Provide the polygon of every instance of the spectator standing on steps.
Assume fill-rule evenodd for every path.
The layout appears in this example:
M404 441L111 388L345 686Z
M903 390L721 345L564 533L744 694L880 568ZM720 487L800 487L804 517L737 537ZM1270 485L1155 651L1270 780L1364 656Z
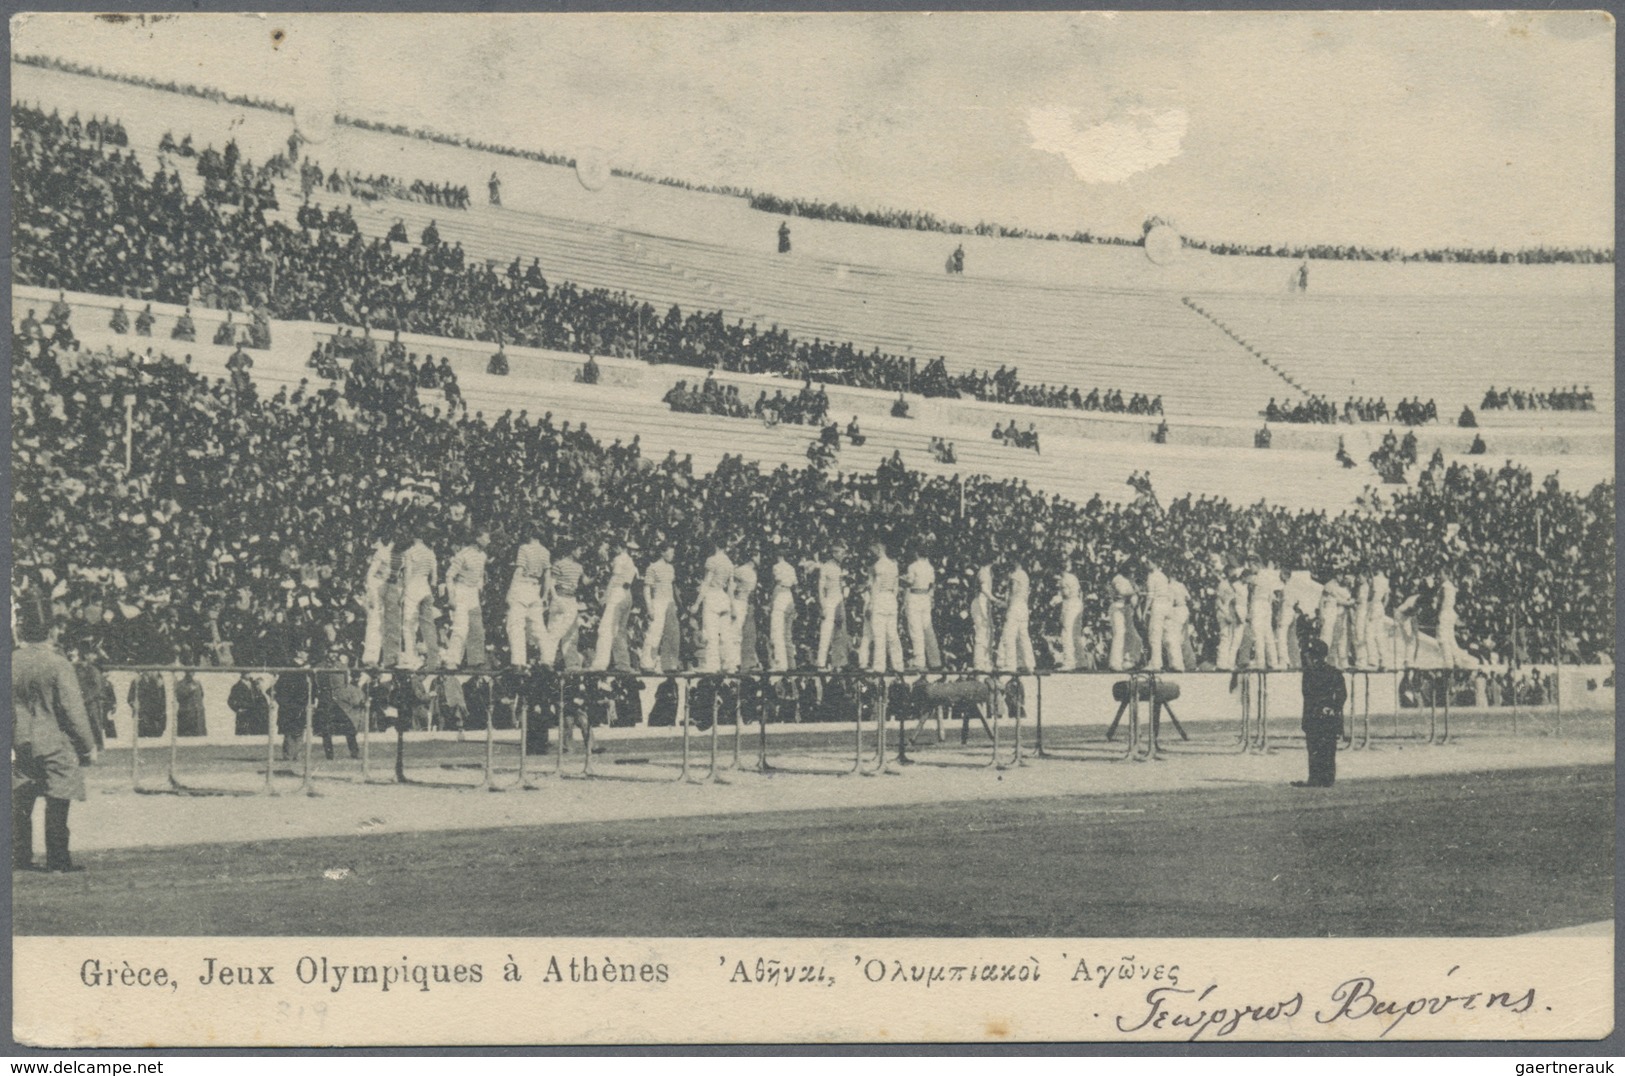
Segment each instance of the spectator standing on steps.
M501 181L497 173L493 171L488 181L489 202L492 206L499 207L502 205L501 196Z

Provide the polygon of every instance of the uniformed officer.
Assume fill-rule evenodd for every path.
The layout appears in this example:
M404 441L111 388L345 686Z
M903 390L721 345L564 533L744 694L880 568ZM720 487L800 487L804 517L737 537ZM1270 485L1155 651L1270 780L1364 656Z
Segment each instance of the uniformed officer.
M86 798L82 768L91 764L94 757L93 739L73 665L51 645L52 628L49 607L41 596L32 593L23 595L17 606L17 631L22 644L13 654L11 673L13 740L12 800L13 806L13 868L35 870L33 859L33 813L37 798L46 798L45 836L47 872L79 871L70 858L68 817L72 800Z
M1302 728L1305 734L1308 760L1308 780L1292 783L1296 787L1331 787L1335 779L1337 744L1342 732L1343 710L1347 695L1343 674L1328 662L1329 647L1320 638L1312 638L1305 647L1302 680L1303 709Z

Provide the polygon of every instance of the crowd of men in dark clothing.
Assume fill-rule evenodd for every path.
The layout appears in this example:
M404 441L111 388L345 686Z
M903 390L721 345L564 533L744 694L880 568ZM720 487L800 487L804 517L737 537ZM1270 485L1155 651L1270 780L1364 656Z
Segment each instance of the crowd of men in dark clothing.
M1312 395L1304 400L1277 402L1273 397L1260 413L1267 421L1301 424L1324 424L1387 421L1391 418L1408 427L1438 421L1437 403L1431 398L1425 404L1417 397L1402 400L1394 408L1391 416L1385 398L1350 397L1341 408L1324 396Z
M746 404L736 385L718 383L712 370L701 384L692 387L686 380L679 380L662 398L673 411L719 415L736 418L756 418L771 427L783 423L823 426L828 415L829 403L827 393L821 386L815 389L809 380L794 396L787 396L781 388L771 398L763 388L753 404Z
M1486 393L1481 404L1481 410L1543 410L1592 411L1596 409L1595 396L1589 385L1584 386L1574 385L1567 389L1555 388L1548 391L1522 390L1507 388L1498 391L1492 386Z
M1008 447L1030 450L1041 455L1039 433L1030 422L1025 430L1017 429L1015 420L1011 419L1006 426L994 425L991 435L992 439L1003 443Z
M336 168L325 174L320 164L306 158L298 167L302 195L308 199L313 192L325 190L329 194L352 196L368 202L391 198L459 209L468 209L470 198L467 186L448 183L435 183L414 179L408 182L402 178L385 174L361 176L351 172L340 174Z

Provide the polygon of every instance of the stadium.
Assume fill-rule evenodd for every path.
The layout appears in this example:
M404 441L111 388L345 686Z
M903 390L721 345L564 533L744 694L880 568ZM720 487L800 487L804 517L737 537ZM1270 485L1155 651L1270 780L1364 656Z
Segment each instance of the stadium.
M402 121L320 93L286 100L179 82L20 41L11 61L13 227L12 438L14 606L40 605L73 669L95 755L71 829L74 871L14 870L17 934L1013 937L1473 937L1612 930L1614 859L1614 257L1612 244L1355 246L1203 239L1151 204L1135 229L1068 234L665 178L589 144L529 147ZM1338 688L1335 730L1307 733L1308 672L1325 661ZM1338 781L1297 782L1316 742L1335 753Z

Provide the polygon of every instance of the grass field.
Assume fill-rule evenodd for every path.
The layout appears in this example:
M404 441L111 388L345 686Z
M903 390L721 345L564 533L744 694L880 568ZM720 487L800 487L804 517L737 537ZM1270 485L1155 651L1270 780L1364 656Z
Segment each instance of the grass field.
M721 814L414 832L378 833L110 848L80 855L90 870L78 876L14 875L14 928L19 934L686 936L1444 936L1517 934L1613 918L1614 777L1611 765L1572 765L1367 778L1320 791L1210 778L1195 788Z

